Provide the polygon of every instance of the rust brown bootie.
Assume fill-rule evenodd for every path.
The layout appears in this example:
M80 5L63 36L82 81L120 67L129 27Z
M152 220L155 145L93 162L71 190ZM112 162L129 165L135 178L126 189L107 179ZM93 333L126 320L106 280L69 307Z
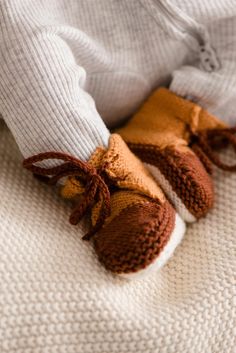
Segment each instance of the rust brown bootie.
M191 222L205 215L213 205L214 196L212 179L210 175L212 171L212 163L225 170L236 170L236 166L228 166L222 163L215 152L213 148L222 143L230 142L236 147L235 129L229 128L222 122L197 105L176 95L164 87L155 91L126 125L118 131L134 153L144 162L145 162L156 179L168 196L181 216L186 221Z
M88 162L83 162L73 157L60 153L53 152L45 153L24 160L24 166L35 174L42 176L50 176L49 183L54 183L63 177L67 177L66 182L62 190L62 195L67 198L76 200L77 205L71 215L70 220L72 224L77 224L86 211L90 211L92 227L84 239L93 239L94 247L100 261L106 268L114 273L129 277L139 275L160 268L171 255L183 236L185 229L184 223L167 200L158 185L139 159L132 153L119 135L113 134L110 138L108 149L98 147ZM48 168L38 167L34 164L47 159L54 159L64 162L56 167Z

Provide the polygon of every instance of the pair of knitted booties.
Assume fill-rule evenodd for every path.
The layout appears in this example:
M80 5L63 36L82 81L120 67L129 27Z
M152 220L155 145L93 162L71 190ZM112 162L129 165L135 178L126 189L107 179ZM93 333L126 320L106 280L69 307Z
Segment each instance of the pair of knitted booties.
M77 224L88 210L91 216L91 229L83 238L87 240L92 238L95 250L101 263L112 272L129 278L141 275L160 268L168 260L183 237L185 230L185 222L192 222L206 215L209 210L213 206L214 196L212 177L212 163L225 170L236 170L236 166L226 166L219 158L214 149L231 143L236 147L235 129L230 128L196 104L177 96L164 87L154 92L127 124L110 137L108 148L98 147L87 163L65 154L55 152L43 153L24 160L24 166L35 174L50 177L49 182L53 184L63 177L68 177L62 189L63 197L75 200L77 204L72 213L70 219L71 224ZM59 166L48 168L39 167L34 164L45 159L55 159L63 162Z

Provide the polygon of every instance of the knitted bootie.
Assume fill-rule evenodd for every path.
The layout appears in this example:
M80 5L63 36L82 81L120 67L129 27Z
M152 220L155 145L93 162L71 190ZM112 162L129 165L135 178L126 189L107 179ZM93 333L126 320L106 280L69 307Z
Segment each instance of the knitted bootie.
M154 92L134 116L123 128L118 131L134 153L144 162L145 162L158 182L169 197L182 218L186 221L191 222L205 215L213 204L213 188L212 179L210 175L212 170L211 166L212 162L221 168L227 170L235 170L236 166L228 166L222 163L213 149L219 144L230 142L236 147L235 129L229 128L222 122L197 105L176 95L165 88L161 88Z
M24 161L24 166L35 174L42 176L50 176L49 182L54 183L63 177L68 177L62 190L62 195L67 198L77 200L77 205L71 215L70 220L72 224L77 224L86 211L90 209L92 227L84 239L93 239L94 247L100 261L106 268L114 273L128 277L147 272L161 267L171 255L183 236L185 229L184 223L174 210L153 178L138 158L132 153L119 135L113 134L110 138L108 149L98 147L89 162L83 162L73 157L60 153L53 152L40 154L29 158ZM47 159L56 159L64 162L57 167L47 168L36 166L35 163Z

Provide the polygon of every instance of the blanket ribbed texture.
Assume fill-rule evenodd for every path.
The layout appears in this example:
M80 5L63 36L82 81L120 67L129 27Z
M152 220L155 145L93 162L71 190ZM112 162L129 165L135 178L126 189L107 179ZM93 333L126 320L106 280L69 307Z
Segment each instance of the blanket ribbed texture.
M112 276L98 263L90 243L81 240L87 225L72 226L67 222L71 209L69 204L59 198L54 190L38 181L22 168L20 155L7 128L1 123L0 130L0 193L1 197L0 212L0 353L181 353L233 353L235 345L235 323L236 311L234 306L236 254L235 244L236 194L236 175L216 171L216 204L214 210L204 219L189 227L186 236L169 263L159 272L145 279L128 282ZM230 153L225 157L230 160Z

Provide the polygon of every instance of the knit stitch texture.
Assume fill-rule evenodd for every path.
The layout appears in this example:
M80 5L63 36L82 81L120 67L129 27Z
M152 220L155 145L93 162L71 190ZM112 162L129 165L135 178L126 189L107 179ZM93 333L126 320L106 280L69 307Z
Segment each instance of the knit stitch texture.
M1 123L0 132L0 193L1 197L0 214L0 353L191 353L234 353L235 343L235 323L236 311L232 301L235 294L235 262L236 175L215 171L216 191L216 205L206 218L189 227L186 236L173 257L162 270L144 279L131 282L113 277L97 261L91 245L80 240L86 229L84 222L75 227L66 222L71 211L70 206L46 186L35 179L21 167L21 157L8 130ZM230 152L225 156L230 163Z

